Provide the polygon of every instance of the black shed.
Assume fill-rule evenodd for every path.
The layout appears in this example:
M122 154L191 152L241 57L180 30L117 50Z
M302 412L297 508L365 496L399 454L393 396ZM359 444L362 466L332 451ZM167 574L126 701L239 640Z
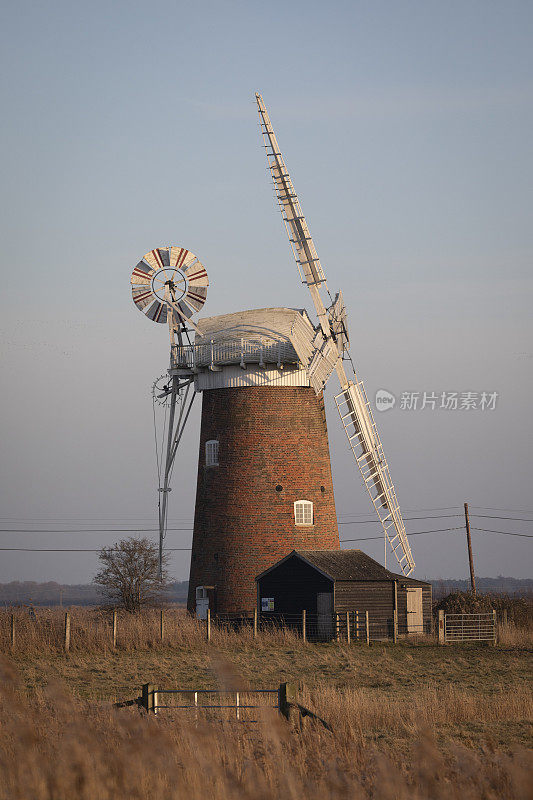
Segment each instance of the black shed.
M346 629L348 611L351 627L358 623L361 630L368 611L370 630L373 638L384 638L392 635L394 614L396 608L399 634L429 633L431 629L432 609L432 588L430 583L410 578L391 572L360 550L295 550L256 577L258 610L262 620L282 621L298 627L305 609L309 632L316 631L319 638L327 638L333 633L334 621L338 620L341 631Z

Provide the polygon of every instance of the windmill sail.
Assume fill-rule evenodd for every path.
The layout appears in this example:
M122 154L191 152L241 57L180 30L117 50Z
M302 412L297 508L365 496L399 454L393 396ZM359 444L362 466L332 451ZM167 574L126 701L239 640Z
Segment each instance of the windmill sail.
M349 343L346 324L346 313L341 294L333 299L329 292L323 270L289 174L276 139L264 102L260 94L256 95L261 127L269 167L288 236L302 280L308 285L318 318L320 330L317 334L316 349L307 370L322 379L311 383L316 388L324 385L332 370L336 370L341 389L335 400L351 449L381 524L403 574L410 575L415 565L407 538L405 526L372 412L363 384L354 373L349 379L344 366L345 361L353 366L348 349ZM320 291L328 295L329 304L327 309Z

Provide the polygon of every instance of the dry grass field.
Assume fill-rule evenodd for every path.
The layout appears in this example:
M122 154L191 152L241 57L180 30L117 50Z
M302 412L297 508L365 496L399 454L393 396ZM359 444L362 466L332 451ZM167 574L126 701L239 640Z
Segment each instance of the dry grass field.
M157 612L119 618L118 647L113 651L108 618L93 610L73 609L71 652L62 652L62 617L59 610L39 610L36 622L17 611L15 648L10 648L10 614L0 612L0 649L4 655L1 703L0 796L4 800L122 799L211 798L346 798L533 799L531 745L533 710L531 632L506 628L497 647L477 645L439 647L432 641L362 644L306 644L289 632L262 633L255 641L249 631L213 631L212 642L206 643L203 628L179 611L166 611L164 640L160 642ZM162 687L239 689L274 688L283 680L299 683L299 700L330 723L332 734L313 721L288 723L273 711L251 711L256 722L235 721L231 712L221 711L196 719L190 711L162 712L156 719L134 708L114 709L112 702L137 697L145 681Z

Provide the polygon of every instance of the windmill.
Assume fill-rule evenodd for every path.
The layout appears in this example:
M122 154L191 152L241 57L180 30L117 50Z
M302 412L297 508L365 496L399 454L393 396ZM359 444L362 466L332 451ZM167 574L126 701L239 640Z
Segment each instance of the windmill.
M208 273L193 253L176 246L157 248L147 253L134 269L131 280L134 304L151 320L169 325L171 351L168 378L155 383L155 394L169 406L163 469L160 474L159 532L161 561L166 526L170 480L177 450L197 392L203 395L188 608L199 613L209 605L220 613L248 610L255 606L255 576L293 549L340 549L322 391L334 371L341 386L335 401L350 447L388 542L404 575L412 573L414 563L394 487L364 386L357 377L350 357L346 310L341 292L331 297L325 276L261 96L255 95L268 162L281 211L302 281L308 286L319 322L315 326L304 309L278 308L255 309L192 321L191 316L202 308L207 295Z

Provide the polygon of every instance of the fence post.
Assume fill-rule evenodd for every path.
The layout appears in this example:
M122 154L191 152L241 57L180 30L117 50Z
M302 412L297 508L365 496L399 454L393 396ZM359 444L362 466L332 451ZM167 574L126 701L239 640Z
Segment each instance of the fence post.
M288 720L290 719L291 704L296 702L296 687L292 684L284 682L285 683L280 683L278 691L278 708L280 713Z
M164 610L165 609L161 608L160 613L160 640L163 641L164 637Z
M356 609L355 614L355 637L358 642L359 639L359 613Z
M116 609L113 610L112 621L112 631L113 649L116 649L117 643L117 613Z
M306 609L302 610L302 638L303 642L306 642Z
M396 607L393 612L393 643L395 644L397 643L398 633L398 615Z
M207 611L206 620L206 638L207 642L209 642L211 637L211 619L210 610L208 607Z
M494 639L493 643L495 647L497 643L497 638L496 617L496 610L494 609L492 610L493 618L493 631Z
M368 645L370 644L370 640L369 619L369 614L368 609L365 613L365 626L366 640L366 644Z
M152 684L147 683L142 685L141 703L142 707L148 712L154 712L154 696L155 692L154 687Z
M15 644L15 616L12 612L11 617L11 648L14 648Z
M253 638L255 639L257 638L258 626L258 615L257 608L254 609L253 631Z
M438 639L439 645L445 644L445 618L443 610L439 610L438 615Z
M65 615L64 628L64 648L65 652L69 652L70 646L70 613L66 611Z
M346 620L347 638L347 642L349 645L351 641L350 622L350 613L348 610L346 613Z
M339 615L337 612L335 615L335 637L337 642L340 642L340 630Z

